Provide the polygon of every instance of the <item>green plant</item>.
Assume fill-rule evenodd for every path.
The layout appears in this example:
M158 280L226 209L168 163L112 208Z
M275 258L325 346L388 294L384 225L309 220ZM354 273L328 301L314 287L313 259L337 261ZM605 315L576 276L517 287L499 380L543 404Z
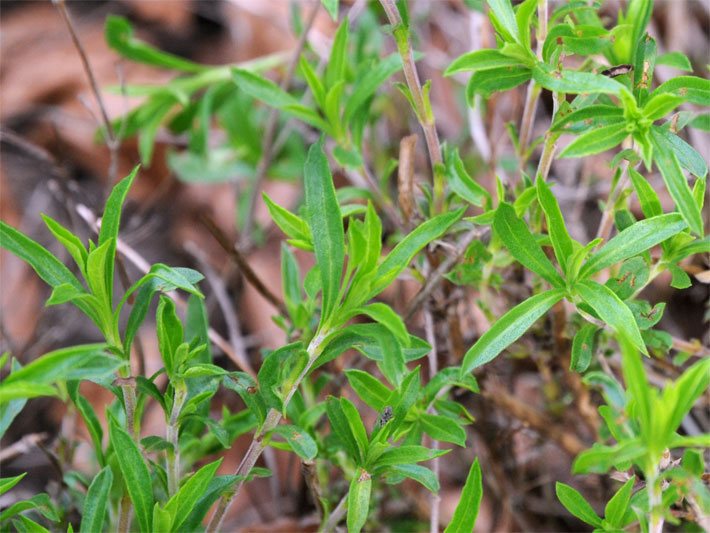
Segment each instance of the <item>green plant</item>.
M529 84L520 128L511 126L516 178L506 185L496 176L493 194L468 172L465 146L439 144L429 82L419 83L415 34L405 2L381 1L398 53L380 58L381 32L378 6L369 6L356 23L345 17L337 27L329 56L320 62L308 46L298 54L298 87L288 91L261 74L285 59L271 56L248 64L206 67L160 51L134 38L130 24L119 16L106 19L106 41L125 58L184 73L164 86L127 86L126 93L147 99L115 124L115 130L137 136L143 164L150 164L159 127L189 135L187 150L170 152L167 160L183 181L223 181L238 173L252 179L242 201L260 191L259 168L272 148L258 143L264 103L305 126L315 142L305 141L281 121L282 138L271 165L277 179L304 178L303 206L295 212L262 195L272 219L287 239L280 249L284 313L274 317L289 343L264 355L257 374L228 370L213 363L199 272L156 263L115 302L114 269L122 207L138 169L116 185L106 203L97 241L86 243L58 222L43 215L47 227L76 263L73 271L33 239L0 222L0 245L27 262L52 289L47 305L74 304L94 323L105 342L59 349L23 366L6 353L0 361L11 368L0 389L1 434L32 397L57 396L80 415L89 430L96 462L94 477L76 476L71 504L82 511L81 531L185 531L222 529L224 516L245 483L271 473L256 463L268 447L294 453L308 472L308 484L323 530L332 530L344 519L350 532L379 526L372 505L387 486L413 479L435 495L441 489L436 460L450 451L441 442L465 448L473 416L453 391L480 392L473 371L495 360L553 310L561 339L569 336L568 375L602 394L600 441L576 457L574 473L618 471L627 480L609 500L602 519L577 490L558 482L557 497L570 513L598 530L616 531L640 525L643 531L660 531L672 505L687 500L699 519L710 514L710 496L703 482L702 449L710 446L708 435L680 435L677 429L710 384L708 358L678 369L679 377L660 390L650 385L643 356L666 357L674 340L657 326L666 306L640 299L641 291L667 270L676 289L692 283L682 264L693 255L710 252L702 218L708 173L705 161L679 134L686 127L707 128L707 114L674 110L683 104L709 105L710 81L682 75L652 88L654 64L664 61L689 69L690 61L680 53L657 58L655 41L645 32L652 10L651 0L631 0L610 29L589 2L571 0L549 13L547 0L487 0L497 48L468 52L452 62L445 75L472 73L465 90L465 103L474 107L494 93ZM586 243L572 238L549 176L560 138L568 133L576 136L556 158L588 157L622 146L610 165L611 185L596 238ZM368 136L384 118L385 83L401 69L407 83L396 85L425 136L431 178L415 196L409 175L401 178L396 199L386 179L396 166L405 167ZM445 300L457 285L477 289L483 314L493 323L460 357L440 369L429 294L435 291ZM43 493L2 511L0 521L21 530L72 528L60 506ZM422 284L426 341L409 333L409 317L390 306L382 294L405 272ZM487 467L475 459L446 532L471 531L477 518ZM136 334L146 320L156 295L155 332L164 368L152 376L135 375L130 363ZM519 263L529 277L530 293L496 317L490 298ZM221 460L212 458L247 433L253 438L235 473L217 476ZM104 413L97 413L78 387L84 379L100 384L116 397ZM535 111L543 90L553 93L554 112L545 134L533 139ZM219 387L238 394L245 408L234 413L223 407L220 421L209 416ZM143 435L143 417L148 402L159 405L165 417L165 435ZM664 213L659 197L640 170L659 171L676 211ZM354 349L367 365L333 377L332 362ZM226 132L224 146L208 148L208 134L213 120ZM302 276L293 248L312 253L315 265ZM355 183L336 190L331 169L337 167ZM608 364L620 352L623 385ZM635 192L644 218L636 221L629 204ZM670 450L684 449L681 463L668 468ZM0 480L0 494L11 489L23 476ZM184 309L173 301L174 290L190 295ZM337 20L338 1L322 2ZM539 145L543 147L536 170L529 163ZM579 56L578 69L567 68L567 56ZM432 510L431 529L439 529L439 518ZM235 224L242 230L252 223L242 217ZM696 176L692 189L684 172ZM427 356L426 373L417 362Z

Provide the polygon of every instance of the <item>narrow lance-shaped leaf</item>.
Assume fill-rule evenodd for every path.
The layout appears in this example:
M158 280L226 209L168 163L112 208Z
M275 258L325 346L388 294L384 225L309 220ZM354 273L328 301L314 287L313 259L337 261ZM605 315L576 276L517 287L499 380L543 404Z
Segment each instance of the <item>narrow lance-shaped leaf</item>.
M618 145L629 135L624 122L618 122L607 126L589 131L579 136L566 147L560 154L560 158L575 157L581 157L596 154L611 149Z
M533 78L538 84L547 89L554 92L573 94L593 94L597 93L618 95L622 91L628 90L623 85L612 78L593 73L568 70L557 71L545 63L537 63L535 67L532 71Z
M654 149L654 160L663 178L664 182L680 213L692 231L698 235L703 237L703 225L702 216L693 196L687 180L683 172L675 152L669 149L666 143L656 132L651 131Z
M561 212L557 200L544 180L539 177L536 181L538 200L545 214L547 221L548 229L557 260L562 267L566 272L566 267L567 259L572 256L574 249L573 242L568 232Z
M634 345L638 349L644 353L648 353L635 320L633 314L623 301L610 289L605 286L590 280L586 280L578 283L575 288L585 303L591 306L603 321L619 333L627 337Z
M444 234L464 213L464 208L453 212L439 215L423 223L404 238L388 255L378 267L376 277L370 292L370 297L376 295L386 287L406 268L417 253L430 242Z
M372 485L372 480L370 474L363 469L358 469L356 475L351 482L348 494L347 527L349 533L357 533L361 531L366 522L369 510L369 503Z
M577 490L563 483L556 483L556 493L559 500L569 512L584 522L597 527L601 527L602 521L600 517L596 514L591 506Z
M501 203L497 209L493 224L493 228L515 259L532 271L556 287L564 286L564 281L535 240L526 223L516 216L514 208L510 204Z
M107 200L101 222L98 240L99 247L108 241L107 261L105 267L105 285L107 294L111 297L113 289L114 265L115 252L121 218L123 204L135 178L140 166L136 166L127 177L123 179L114 187Z
M681 216L676 213L671 213L654 217L637 222L630 226L610 240L597 252L590 257L580 271L580 278L588 277L608 267L645 251L677 234L687 227Z
M502 28L509 35L505 35L505 37L510 37L513 41L519 42L520 38L516 18L510 0L488 0L489 6L495 17Z
M39 276L43 280L52 287L56 287L65 283L83 291L82 285L69 269L44 247L3 221L0 221L0 245L30 265Z
M477 50L463 54L452 62L444 73L445 76L450 76L457 73L470 71L489 70L497 68L503 68L520 66L520 60L515 58L509 57L502 54L498 50L492 49L484 49L482 50Z
M152 492L151 476L140 451L131 436L112 419L109 424L109 434L111 443L115 451L117 461L125 483L125 487L133 504L136 516L141 532L146 533L152 531L152 516L154 500Z
M180 488L170 499L165 505L164 510L173 517L172 528L173 531L180 531L182 525L187 518L199 499L205 492L221 463L222 459L217 460L202 467L185 481Z
M473 531L483 494L482 475L478 458L476 458L471 467L464 486L460 499L450 523L445 530L445 533L468 533Z
M499 353L523 335L533 323L564 297L565 291L561 289L554 289L534 296L517 305L502 316L491 326L465 354L461 372L465 374L495 358Z
M108 465L96 476L89 487L85 500L82 517L80 531L82 533L92 533L105 530L103 526L106 514L106 510L111 486L113 479L113 473Z
M320 271L322 284L322 304L321 323L327 321L333 313L337 302L344 261L345 246L343 224L332 178L327 159L323 150L323 138L309 149L304 169L305 197L308 223L312 234L315 254Z

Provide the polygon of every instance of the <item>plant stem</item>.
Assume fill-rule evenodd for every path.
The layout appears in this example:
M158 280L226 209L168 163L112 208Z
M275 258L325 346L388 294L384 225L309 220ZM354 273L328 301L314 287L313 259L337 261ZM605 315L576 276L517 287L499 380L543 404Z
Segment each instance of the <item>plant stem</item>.
M181 411L187 396L187 390L183 381L175 385L175 390L173 400L173 404L166 430L166 439L172 446L172 450L167 453L167 466L168 494L170 497L177 491L180 479L180 455L178 438L179 436L179 429L178 422Z
M607 240L611 232L613 224L613 216L614 206L625 187L628 176L629 162L625 160L622 173L614 188L610 192L600 223L596 238L601 238L605 241Z
M346 513L347 509L348 492L342 498L333 511L322 529L323 533L327 533L334 530L338 523L342 520Z
M433 317L428 305L425 304L424 313L426 339L432 348L428 354L429 380L432 380L438 371L438 354L434 322ZM431 507L430 516L430 533L439 533L440 511L440 503L441 499L438 493L432 492L430 496ZM439 457L432 459L432 470L438 483L440 470ZM435 439L431 439L431 448L435 450L439 450L439 443ZM433 411L430 405L428 411Z
M130 499L129 499L128 495L124 495L120 502L119 509L119 516L117 532L121 533L130 533L130 520L132 508Z
M542 88L538 86L534 79L531 79L528 85L523 114L521 121L519 141L519 166L523 171L527 158L528 147L533 130L534 120ZM547 35L548 0L542 0L538 7L538 31L536 37L537 42L536 49L538 60L542 61L542 48Z
M241 488L247 480L249 474L266 447L265 436L277 427L283 417L282 413L274 408L270 409L262 426L255 435L245 455L235 473L239 478L234 488L222 496L206 530L207 533L216 533L220 528L227 511L239 493ZM328 336L328 332L317 332L307 348L308 362L303 370L285 396L282 409L284 413L293 396L322 352L324 339Z
M647 476L646 483L648 493L650 518L649 525L649 533L662 533L664 520L663 518L662 505L662 495L660 485L657 474L657 467L654 467L651 474Z
M428 96L424 95L418 74L407 27L403 22L394 0L379 0L393 29L398 51L402 59L404 75L409 89L417 118L423 131L431 164L434 190L434 214L443 212L444 200L444 177L441 170L443 159L435 121L431 108Z

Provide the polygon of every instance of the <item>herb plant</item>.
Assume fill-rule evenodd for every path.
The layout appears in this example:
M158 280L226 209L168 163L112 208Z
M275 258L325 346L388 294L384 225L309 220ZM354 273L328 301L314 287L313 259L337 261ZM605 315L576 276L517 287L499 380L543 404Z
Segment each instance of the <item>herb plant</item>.
M439 465L451 451L473 446L474 418L461 397L481 392L475 374L499 364L524 336L552 336L540 323L551 315L559 338L557 357L570 377L601 398L598 440L576 455L574 474L609 474L624 483L613 488L602 514L570 485L558 481L555 494L567 512L597 530L661 531L665 522L680 523L675 509L688 506L685 523L707 524L710 508L704 461L710 434L690 434L680 426L710 387L710 358L700 352L670 359L675 340L658 326L666 304L644 301L642 290L668 272L672 288L683 289L692 282L683 266L694 256L710 253L703 216L708 168L702 156L682 138L685 127L707 130L710 81L686 74L656 85L653 68L661 62L692 71L690 60L678 52L661 56L647 28L653 9L652 0L629 0L613 25L600 16L596 1L487 0L487 17L495 31L495 48L472 50L451 61L444 75L468 80L461 97L475 111L495 94L527 86L522 120L508 128L515 150L509 178L486 188L471 167L468 146L440 142L430 96L437 84L419 79L416 27L404 2L380 0L351 20L336 0L322 0L337 25L327 58L305 45L293 63L294 88L278 85L264 74L286 61L277 55L238 65L204 66L161 51L136 38L128 20L112 15L106 21L106 42L124 58L181 73L166 86L126 86L125 93L146 99L112 126L126 136L137 135L141 163L150 165L159 128L188 136L187 148L169 152L168 162L182 181L222 182L238 171L252 178L240 184L238 226L252 246L264 241L263 228L251 228L249 199L262 198L274 223L287 238L281 248L282 312L274 317L289 343L264 355L256 372L215 365L200 272L158 263L120 293L114 283L122 208L140 168L115 185L106 202L95 240L86 243L61 223L43 214L46 227L74 261L70 268L45 247L5 222L0 222L0 245L29 264L52 291L46 305L74 305L93 323L103 342L56 349L23 366L11 353L2 355L0 434L34 397L55 395L83 420L91 439L94 471L74 476L64 503L40 493L0 512L0 527L26 531L226 531L226 514L246 483L273 473L258 464L266 449L286 450L301 461L321 531L383 529L377 506L392 485L416 482L430 492L431 531L473 531L488 475L486 461L471 454L459 502L447 525L438 517ZM556 160L613 154L605 180L610 184L596 238L584 243L572 238L551 177ZM403 149L398 160L374 142L373 130L387 121L386 104L407 105L414 125L422 131L429 165L417 170L432 178L414 191L412 172L402 170L416 158ZM453 324L442 319L456 293L476 292L491 327L469 338L464 351L441 357ZM286 209L260 190L259 165L270 152L273 178L304 180L301 209ZM163 367L152 376L136 373L135 342L139 327L153 325ZM516 272L525 276L524 295L498 313L489 301ZM386 292L407 275L422 286L410 309L396 309ZM235 472L222 474L220 453L245 434L252 439ZM93 381L114 395L102 413L82 395L81 381ZM651 358L670 364L678 376L659 387L647 375ZM144 417L148 404L159 405L166 425L164 434L145 434ZM542 96L551 96L552 117L543 134L536 136L535 112ZM276 114L278 149L257 142L268 112ZM244 409L214 415L219 390L238 394ZM314 266L303 274L294 250L311 254ZM207 142L214 124L225 131L221 147ZM22 476L0 479L0 494L12 490ZM659 172L666 190L655 192L647 177ZM483 403L502 393L489 384L483 387ZM352 186L335 188L335 172L351 179ZM426 340L412 334L420 314ZM307 32L306 19L296 16L296 31ZM64 508L78 509L82 520L73 521ZM637 200L643 217L637 221L631 206ZM399 166L396 188L387 178ZM665 211L659 193L673 201Z

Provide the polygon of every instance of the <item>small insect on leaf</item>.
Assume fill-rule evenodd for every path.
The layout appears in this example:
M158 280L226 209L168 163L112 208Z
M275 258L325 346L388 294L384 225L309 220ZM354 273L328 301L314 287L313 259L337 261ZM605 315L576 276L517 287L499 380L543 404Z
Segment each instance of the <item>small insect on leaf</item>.
M621 65L615 66L601 72L602 75L609 77L615 77L627 74L633 71L633 66L628 64Z

